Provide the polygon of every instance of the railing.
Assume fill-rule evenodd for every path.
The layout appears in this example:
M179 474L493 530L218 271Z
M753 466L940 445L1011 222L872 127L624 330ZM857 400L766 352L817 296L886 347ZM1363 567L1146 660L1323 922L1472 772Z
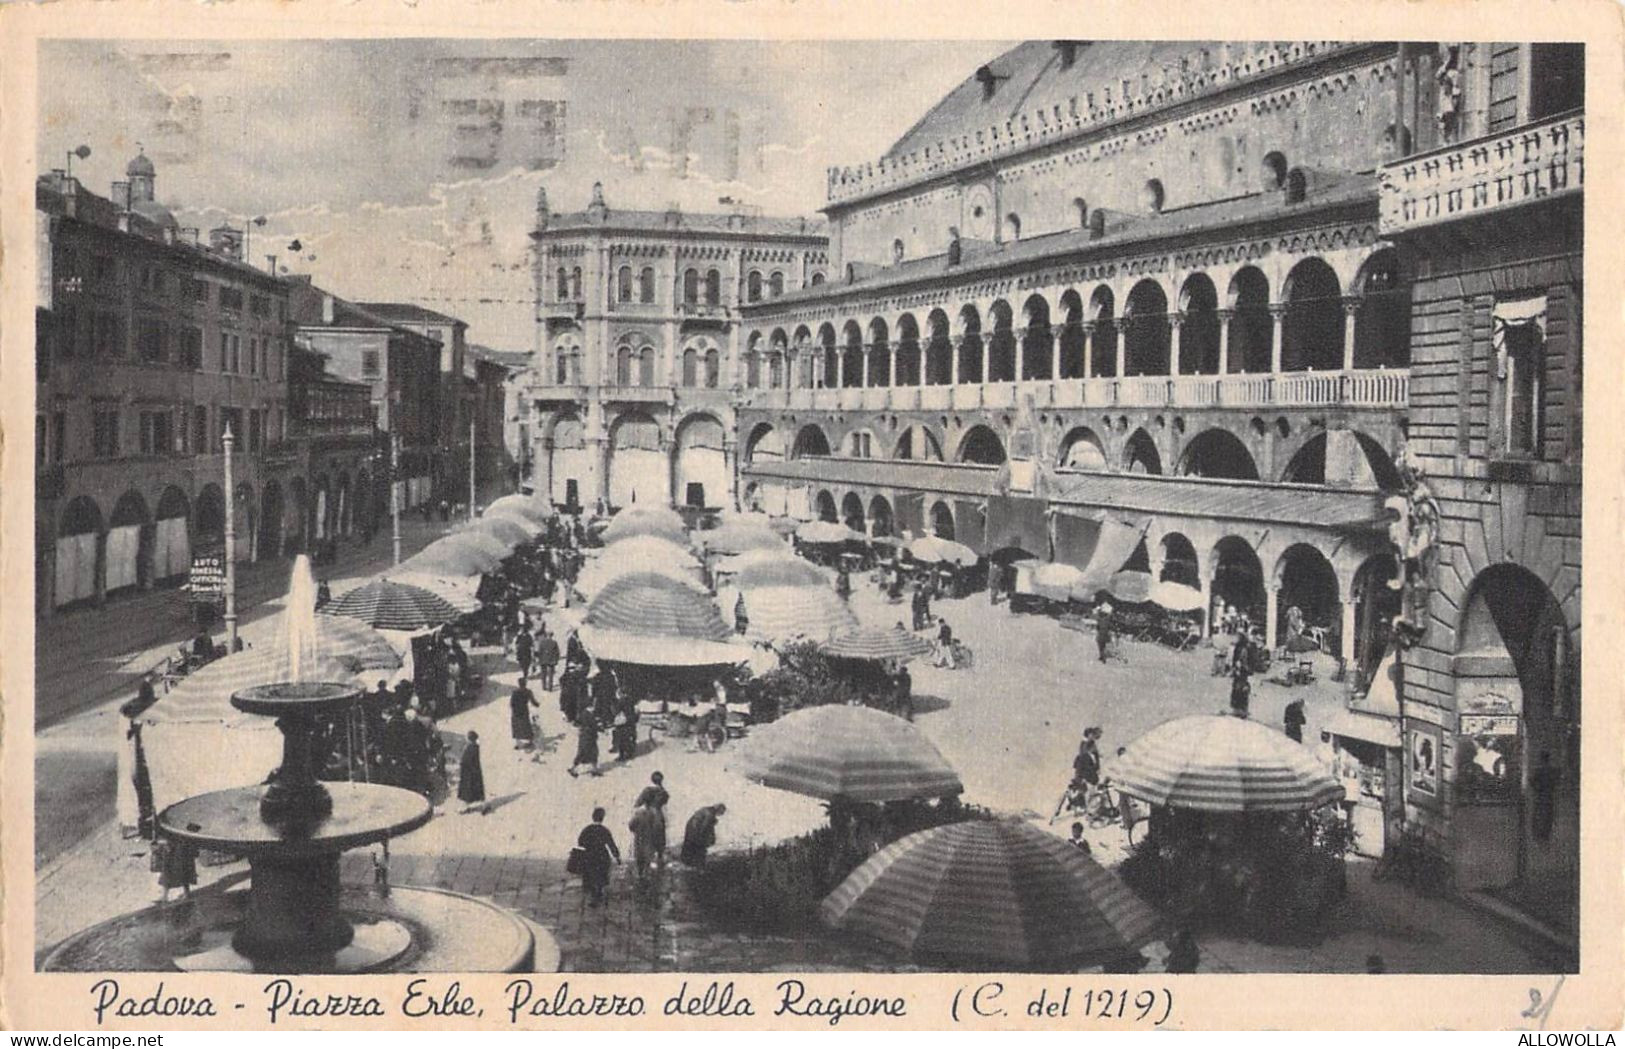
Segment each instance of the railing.
M1221 380L1216 376L1181 376L1170 379L1170 403L1184 407L1211 407L1219 404L1219 387Z
M1119 405L1135 407L1150 407L1163 406L1169 403L1169 379L1165 377L1129 377L1118 381L1117 397Z
M1279 375L1274 377L1273 401L1278 404L1294 406L1338 403L1340 396L1342 372L1305 372Z
M1271 401L1272 375L1230 375L1222 377L1218 380L1218 403L1222 406L1246 407L1268 405Z
M952 400L952 387L944 385L924 386L919 392L919 405L921 409L937 411L947 410L951 406Z
M1534 125L1413 156L1379 170L1380 227L1383 234L1457 219L1581 190L1583 186L1584 113L1574 113Z

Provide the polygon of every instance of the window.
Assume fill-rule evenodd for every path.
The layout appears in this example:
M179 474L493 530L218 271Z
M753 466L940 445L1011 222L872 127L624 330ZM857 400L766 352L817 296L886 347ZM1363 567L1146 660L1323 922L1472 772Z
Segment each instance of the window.
M220 332L219 355L219 371L224 373L229 371L230 357L230 338L229 334L225 332Z
M119 412L117 408L109 407L95 407L93 411L92 440L92 455L97 458L116 458L119 453Z
M230 355L230 371L234 374L241 374L241 340L239 335L233 334L230 337L231 350Z
M194 302L208 303L209 298L209 283L200 279L191 279L189 283L190 296Z
M224 434L229 431L233 436L237 451L243 450L245 433L243 423L243 414L242 409L233 407L224 407L219 410L220 432L217 439L221 441L219 447L223 451L224 447L223 442Z
M243 307L243 293L241 289L221 286L219 294L221 308L233 311L241 311Z
M685 387L693 387L697 385L698 379L698 364L699 356L695 349L691 347L684 352L682 360L682 373L681 384Z
M751 271L748 276L747 283L747 301L751 303L760 302L762 295L762 278L759 271Z
M687 304L694 304L698 302L699 292L699 279L697 271L693 269L685 270L683 281L683 301Z
M623 266L619 269L617 277L617 301L630 304L633 300L633 280L631 268Z
M557 271L556 276L556 299L563 301L569 299L569 283L568 272L564 267L560 267Z
M1503 387L1503 449L1508 456L1539 456L1541 452L1541 407L1546 318L1546 296L1496 303L1492 323L1492 341L1497 355L1496 376Z
M192 415L193 434L192 449L196 454L207 454L210 449L210 445L208 421L208 408L204 405L197 405Z
M202 350L203 334L200 328L190 327L183 330L181 334L181 364L186 367L194 369L202 369Z
M52 413L51 428L51 463L58 463L64 462L66 458L67 440L67 413L63 410L59 410Z
M771 298L776 298L780 297L784 294L785 286L784 275L780 272L774 272L769 279L769 293Z
M95 352L96 356L117 357L123 356L123 348L124 336L122 320L116 313L100 313L95 316Z
M57 326L57 354L64 359L76 356L80 351L79 338L79 326L77 322L77 311L71 306L63 306L58 309Z
M1089 212L1085 199L1081 197L1073 198L1072 204L1077 220L1078 228L1088 228Z
M361 356L361 371L364 378L377 378L381 372L381 362L379 350L363 350Z
M580 267L576 267L572 269L570 277L570 298L579 302L582 298L582 288L581 284L582 272Z
M264 413L265 409L254 409L249 413L248 448L249 452L254 453L260 452L262 448Z
M707 272L706 279L706 304L714 306L720 304L720 274L718 270L712 269Z
M818 286L823 284L825 280L825 275L821 272L816 272L812 275L811 282L811 286Z
M707 350L705 357L705 387L710 388L715 388L719 385L720 373L720 356L716 348Z
M1157 214L1162 211L1165 200L1165 191L1160 179L1152 178L1145 183L1142 192L1142 204L1145 211L1151 214Z
M618 348L616 358L616 384L622 386L628 386L631 382L631 369L632 351L630 347L624 344Z
M270 315L270 301L268 297L259 295L253 295L250 300L250 310L255 316L266 317Z
M1019 217L1016 213L1012 212L1006 216L1005 223L1009 239L1013 241L1020 239L1021 233L1021 221Z
M1530 84L1529 121L1533 122L1584 106L1585 47L1581 44L1530 44Z
M655 270L650 267L645 267L641 272L639 280L639 301L646 304L653 303L655 299Z
M142 318L137 323L137 346L140 359L147 362L159 362L165 358L164 347L164 329L161 322L153 318Z
M171 413L167 410L151 410L139 412L140 434L139 441L140 455L157 455L168 454L174 450L174 439Z
M258 362L259 358L258 349L258 340L252 337L249 340L248 364L249 374L254 375L258 374Z

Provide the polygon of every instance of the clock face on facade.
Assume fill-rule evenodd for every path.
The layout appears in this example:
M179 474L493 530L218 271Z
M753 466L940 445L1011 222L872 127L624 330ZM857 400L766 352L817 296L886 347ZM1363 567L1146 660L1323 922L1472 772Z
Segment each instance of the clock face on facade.
M964 225L967 238L979 240L991 240L993 229L993 195L990 188L984 185L977 185L967 189L964 198Z

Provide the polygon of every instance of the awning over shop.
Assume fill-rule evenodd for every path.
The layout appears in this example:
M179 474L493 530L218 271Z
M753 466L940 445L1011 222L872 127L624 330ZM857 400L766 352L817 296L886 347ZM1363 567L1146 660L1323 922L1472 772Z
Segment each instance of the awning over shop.
M1099 526L1099 535L1089 562L1084 566L1085 576L1082 588L1086 593L1108 588L1114 575L1124 567L1145 535L1150 523L1149 518L1120 514L1108 511Z
M913 536L918 536L927 533L924 524L924 493L899 493L894 500L894 530L900 533L907 533Z
M1326 729L1331 735L1363 741L1389 748L1400 747L1399 723L1397 719L1359 710L1346 708L1337 712L1327 724Z
M1009 548L1017 548L1041 559L1049 557L1050 547L1047 512L1048 500L1014 496L994 496L989 498L985 545L986 553Z

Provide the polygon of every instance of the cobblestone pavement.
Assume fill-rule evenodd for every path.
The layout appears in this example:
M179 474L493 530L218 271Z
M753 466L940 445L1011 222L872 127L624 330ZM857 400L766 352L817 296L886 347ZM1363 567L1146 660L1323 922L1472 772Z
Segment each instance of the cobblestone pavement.
M562 968L575 971L743 971L907 969L887 954L813 930L794 938L722 933L703 920L676 866L651 888L639 891L627 867L618 868L608 905L587 907L577 880L563 875L563 859L594 805L609 809L607 824L625 847L632 799L657 768L667 777L673 845L690 811L721 799L730 807L719 828L719 850L744 848L807 831L825 818L818 802L750 784L729 768L729 751L704 753L660 736L644 742L630 763L605 765L600 776L564 774L575 747L552 693L540 693L541 745L532 753L508 745L508 696L515 669L495 650L475 651L488 682L478 703L439 724L454 755L471 727L481 733L491 814L462 814L452 802L426 827L393 842L389 865L392 884L426 884L493 899L550 930L560 945ZM916 691L926 697L918 722L962 775L970 801L1046 825L1084 726L1102 724L1112 748L1173 715L1223 706L1223 684L1207 677L1206 653L1175 654L1149 645L1134 646L1128 666L1095 664L1091 641L1038 617L1015 617L979 597L939 605L959 635L978 652L974 670L951 672L921 665L915 672ZM1349 897L1335 910L1325 940L1313 946L1281 946L1214 938L1202 941L1203 971L1358 972L1375 952L1392 972L1539 972L1553 966L1512 928L1449 900L1419 896L1396 884L1371 882L1369 864L1349 864ZM92 922L144 905L155 895L143 844L123 842L109 823L40 869L36 941L45 946ZM1312 731L1341 702L1335 687L1323 683L1305 691L1264 684L1255 695L1255 714L1273 722L1290 694L1306 697ZM890 623L897 615L876 593L863 589L853 605L867 622ZM1110 864L1122 855L1121 831L1108 827L1091 833L1097 857ZM345 857L346 880L371 881L372 859L364 850ZM241 866L203 869L205 881L241 875ZM565 629L578 610L547 613L556 631ZM1153 944L1151 969L1161 969L1161 946Z

